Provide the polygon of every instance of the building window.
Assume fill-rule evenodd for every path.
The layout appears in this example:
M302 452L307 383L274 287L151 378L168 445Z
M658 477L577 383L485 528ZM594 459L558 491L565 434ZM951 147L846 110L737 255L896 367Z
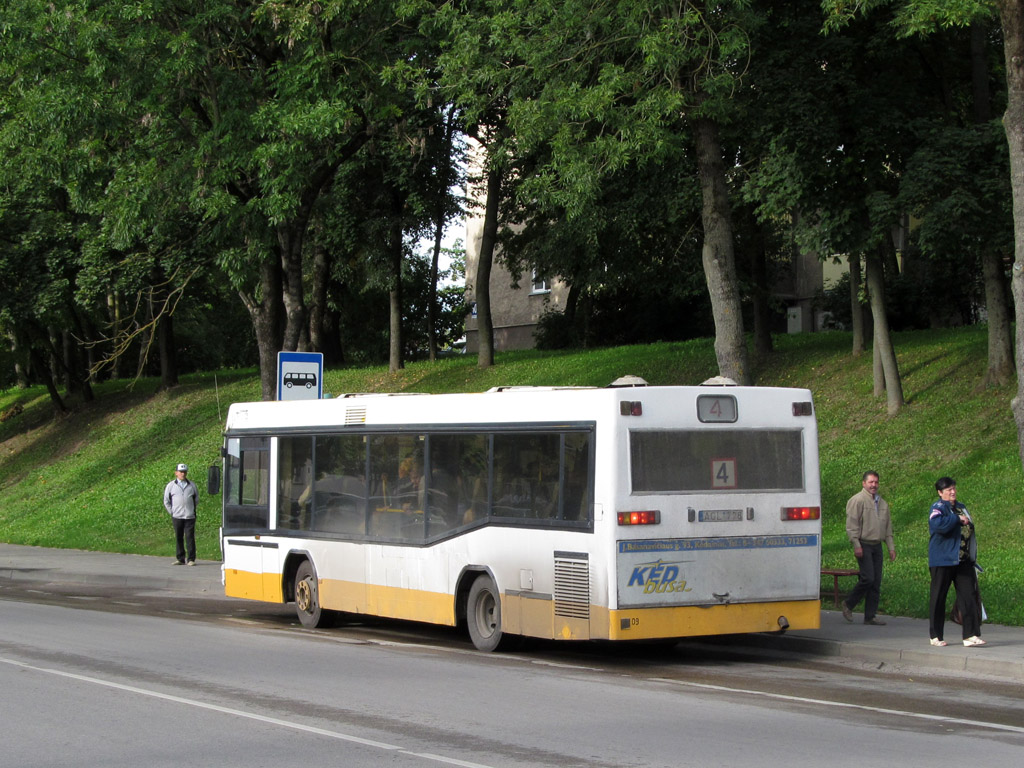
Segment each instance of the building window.
M550 282L545 278L541 276L534 269L532 280L531 294L550 293Z

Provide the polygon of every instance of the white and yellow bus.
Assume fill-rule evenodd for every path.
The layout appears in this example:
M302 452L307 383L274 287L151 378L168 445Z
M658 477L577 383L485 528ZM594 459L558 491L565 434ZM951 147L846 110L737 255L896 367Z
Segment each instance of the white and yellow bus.
M223 571L226 595L279 603L294 602L302 625L319 627L346 615L361 614L465 627L477 649L491 651L517 638L629 640L817 628L820 620L820 490L817 431L809 390L734 386L651 387L629 376L606 388L507 387L474 394L420 395L356 394L325 400L236 404L230 407L224 442Z

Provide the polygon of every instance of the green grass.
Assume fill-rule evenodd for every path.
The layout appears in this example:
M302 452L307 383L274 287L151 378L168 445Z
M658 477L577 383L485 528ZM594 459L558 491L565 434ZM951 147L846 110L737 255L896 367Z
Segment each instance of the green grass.
M758 369L757 384L812 388L819 422L823 515L823 565L834 567L856 567L844 530L846 499L860 489L860 475L868 468L881 473L881 491L892 507L898 558L886 570L880 611L893 615L925 617L929 577L927 566L927 512L935 495L933 483L942 474L957 478L959 497L971 510L978 524L982 595L991 621L1024 627L1024 599L1022 473L1015 426L1008 406L1016 388L977 390L985 367L987 341L985 328L899 333L895 337L907 406L896 418L887 418L885 400L872 395L871 354L852 358L850 334L828 333L777 337L775 353ZM171 526L159 498L176 462L187 461L202 488L206 466L217 462L227 404L260 397L256 370L193 374L172 391L157 391L157 381L109 382L97 386L95 403L74 403L73 413L56 419L43 389L0 392L0 415L23 409L0 423L0 540L18 544L172 556ZM326 371L324 392L383 391L480 391L496 385L605 385L622 374L638 374L653 384L695 384L717 373L712 343L708 340L572 352L521 351L499 354L496 367L479 370L473 357L448 358L435 363L416 363L393 375L383 367ZM218 498L201 503L197 533L200 558L217 559Z

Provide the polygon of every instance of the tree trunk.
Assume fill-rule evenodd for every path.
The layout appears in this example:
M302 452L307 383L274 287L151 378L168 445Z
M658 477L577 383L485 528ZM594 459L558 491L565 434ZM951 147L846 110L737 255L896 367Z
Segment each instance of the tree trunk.
M72 371L72 378L75 387L85 402L94 402L95 394L92 387L93 377L88 353L84 345L90 337L83 320L76 311L76 322L79 340L73 339L74 346L72 360L75 366Z
M285 320L285 326L281 349L286 352L299 350L301 339L306 328L307 314L304 298L302 258L303 232L305 228L305 220L300 218L303 224L288 226L283 225L277 228L277 238L280 250L280 256L282 267L282 292Z
M563 316L566 331L565 342L567 346L585 345L585 335L579 330L579 309L582 290L578 282L574 281L569 284Z
M161 376L161 388L168 389L177 386L179 382L175 340L173 326L173 316L169 314L165 298L164 303L164 310L157 324L157 334Z
M1013 364L1011 334L1011 322L1006 295L1006 280L1001 254L985 247L981 255L985 293L986 311L988 318L988 366L980 387L1002 386L1010 383L1013 375ZM973 117L976 125L986 125L991 119L991 97L989 83L988 48L988 32L985 25L977 21L971 24L971 58Z
M439 208L439 214L435 221L435 229L428 289L427 327L428 343L428 359L434 362L437 358L437 341L436 326L437 304L437 286L439 266L439 260L444 230L444 217Z
M59 333L61 366L64 373L65 389L67 395L77 392L77 383L75 375L76 364L75 359L74 341L72 335L66 329L62 329Z
M55 386L63 387L66 397L70 392L70 381L68 377L68 369L63 363L63 358L62 353L58 354L58 349L62 347L59 330L52 326L47 326L47 338L49 357L49 369L53 374Z
M341 313L329 307L325 314L323 325L322 347L319 351L323 352L325 365L329 362L333 365L345 365L345 350L341 336L341 330L342 324Z
M761 224L752 217L751 225L753 235L750 253L750 267L753 286L752 290L754 350L758 360L767 357L773 350L773 342L771 332L771 320L769 299L770 293L764 232Z
M96 380L97 335L96 330L88 315L77 308L72 307L76 328L75 332L78 340L79 360L85 381L91 386Z
M138 335L139 344L135 375L137 379L145 374L147 361L153 337L154 309L153 305L154 301L152 291L148 291L145 303L145 310L144 323ZM136 320L134 325L139 326Z
M259 302L244 293L240 294L243 302L250 314L256 338L260 364L261 395L263 400L275 400L277 390L277 353L283 349L283 327L284 309L282 293L282 268L280 258L270 255L260 266L260 287L261 297Z
M874 397L881 397L885 392L885 376L880 351L880 346L875 338L872 347L872 360L873 394Z
M109 291L106 297L108 321L111 330L110 335L116 345L118 339L120 339L123 331L120 307L119 294L115 291ZM110 378L116 380L122 378L123 364L123 355L118 354L114 356L110 363Z
M428 335L428 360L435 361L437 357L437 288L439 261L444 231L447 222L445 213L447 208L446 203L452 173L439 173L441 183L437 193L437 205L434 212L434 223L435 231L428 291L427 329ZM445 117L445 132L443 142L446 160L451 161L456 121L456 105L451 105ZM449 169L450 163L442 167Z
M477 266L476 281L474 288L477 307L478 349L478 367L485 368L494 365L494 332L490 301L489 285L498 229L498 212L502 187L502 171L491 164L487 172L487 185L484 220L481 238L481 243Z
M61 353L59 359L66 383L68 394L74 394L79 396L83 402L92 402L95 398L89 380L89 375L83 358L82 349L77 339L86 337L74 310L71 314L76 327L74 332L70 329L64 329L60 331Z
M981 387L1003 386L1010 383L1014 374L1011 338L1011 323L1005 295L1006 280L1001 255L987 248L982 255L982 262L988 320L988 366Z
M740 298L736 273L732 225L730 217L730 204L716 123L706 117L693 120L699 176L702 196L702 220L704 232L702 259L711 302L716 331L715 348L720 374L744 385L752 384L744 335Z
M67 408L60 396L54 380L53 374L44 357L30 340L29 343L29 353L31 365L45 385L55 411L56 415L61 415L67 412Z
M874 344L884 375L884 383L887 400L887 413L891 416L896 415L904 404L901 380L887 320L884 301L884 277L881 255L868 254L865 259L867 284L874 328Z
M849 254L848 259L850 280L851 322L853 339L852 344L852 355L857 358L865 352L864 316L863 307L860 300L861 279L860 254Z
M880 257L883 264L884 274L890 276L890 279L897 279L901 273L898 252L890 236L886 236L883 243L880 247Z
M404 197L395 189L392 195L392 216L390 242L391 287L389 293L389 372L396 372L404 367L402 329L401 325L403 305L402 284L403 240L402 214L404 207Z
M311 291L309 311L309 345L310 351L323 353L325 344L324 330L327 308L327 296L330 271L326 251L322 244L316 243L313 248L313 260L311 282Z
M13 360L16 384L18 389L26 389L30 386L29 381L30 365L28 364L26 351L21 343L17 334L14 330L9 330L6 335L9 341L11 356Z
M1024 229L1024 5L1018 0L999 0L998 4L1002 26L1007 87L1007 106L1003 121L1009 149L1014 225L1015 256L1011 282L1017 321L1015 348L1018 390L1010 406L1017 426L1020 455L1024 465L1024 321Z

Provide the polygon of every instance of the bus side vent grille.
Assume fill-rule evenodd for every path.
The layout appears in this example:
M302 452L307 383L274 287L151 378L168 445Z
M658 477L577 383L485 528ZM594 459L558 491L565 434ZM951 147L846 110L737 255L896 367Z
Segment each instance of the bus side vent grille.
M346 410L345 417L345 424L348 425L363 424L366 420L366 408L350 408Z
M554 612L556 616L589 620L590 597L589 592L589 565L587 560L573 560L556 557L554 563Z

